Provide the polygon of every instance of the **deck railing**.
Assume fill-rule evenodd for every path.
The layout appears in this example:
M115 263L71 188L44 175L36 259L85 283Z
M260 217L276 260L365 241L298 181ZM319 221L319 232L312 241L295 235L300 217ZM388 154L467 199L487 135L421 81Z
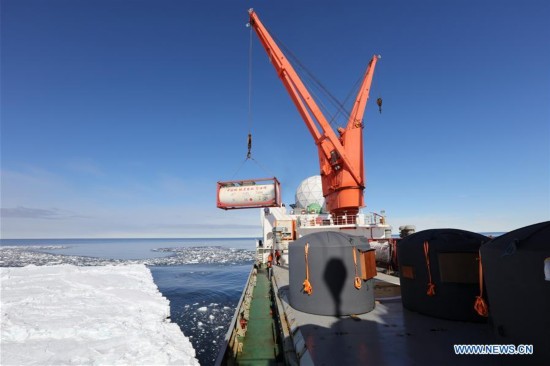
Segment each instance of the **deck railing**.
M249 274L246 284L248 285L242 293L236 308L233 318L226 334L222 345L216 359L215 364L217 366L229 364L233 364L236 357L239 351L239 342L237 337L238 333L238 328L240 325L238 322L239 314L243 311L244 303L251 300L246 298L251 295L255 281L252 281L253 276L256 276L257 272L256 268L253 266Z
M314 214L303 214L298 216L298 225L301 227L326 226L337 225L357 225L374 224L381 223L379 219L375 216L361 214L355 215L346 215L338 216L334 217L330 216Z

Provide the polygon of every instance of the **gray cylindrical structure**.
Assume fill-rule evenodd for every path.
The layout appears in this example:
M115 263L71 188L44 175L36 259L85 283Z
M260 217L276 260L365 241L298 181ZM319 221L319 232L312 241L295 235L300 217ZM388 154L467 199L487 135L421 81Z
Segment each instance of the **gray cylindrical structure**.
M453 320L480 322L484 322L487 318L481 316L474 310L474 303L480 291L479 286L479 268L478 255L480 246L490 238L473 232L455 229L432 229L418 232L403 239L397 245L402 301L405 308L430 316ZM428 295L428 290L431 274L431 282L434 286L434 295ZM428 243L427 247L429 263L429 271L424 247L424 243Z
M548 364L550 357L550 278L545 277L545 265L549 266L550 256L550 221L532 225L515 230L494 239L481 247L481 255L483 266L483 271L489 302L489 314L500 344L533 345L534 349L533 355L522 357L520 363L525 364Z
M289 245L289 301L291 306L296 309L311 314L340 316L345 315L365 313L374 310L374 279L361 280L361 288L357 289L354 285L356 270L353 255L354 247L362 252L369 249L368 239L362 237L352 236L336 232L321 232L307 235ZM303 282L306 277L305 244L309 243L308 259L309 277L313 290L311 296L303 292ZM361 269L359 256L357 256L358 275L361 276Z

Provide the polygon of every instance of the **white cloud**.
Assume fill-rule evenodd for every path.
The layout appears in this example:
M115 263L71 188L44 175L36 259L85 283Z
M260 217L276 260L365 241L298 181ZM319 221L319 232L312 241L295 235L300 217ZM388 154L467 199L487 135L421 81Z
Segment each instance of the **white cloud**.
M22 172L2 170L2 223L1 232L3 238L129 237L243 237L258 236L261 231L257 210L222 211L215 207L215 189L174 177L163 176L150 183L132 181L125 185L115 187L103 185L82 187L70 179L57 174L40 169L28 169ZM205 198L204 194L212 194L212 199ZM202 195L200 201L192 196Z
M19 206L14 208L1 208L0 212L2 218L16 218L39 219L64 219L68 218L79 217L73 212L64 210L56 208L48 209L36 208L32 208Z
M1 188L2 218L1 234L3 238L131 237L258 237L261 232L258 209L226 211L215 208L215 182L209 182L192 176L188 179L171 175L154 176L147 181L105 175L95 182L88 180L83 184L73 177L35 167L29 167L19 170L2 170L2 184ZM459 199L418 193L415 197L388 197L381 194L374 194L368 207L383 207L387 209L388 221L393 227L393 233L397 234L399 226L413 224L418 230L451 227L477 232L508 231L546 220L550 217L550 208L546 197L536 198L526 194L513 202L502 197L485 197L482 202L475 199Z

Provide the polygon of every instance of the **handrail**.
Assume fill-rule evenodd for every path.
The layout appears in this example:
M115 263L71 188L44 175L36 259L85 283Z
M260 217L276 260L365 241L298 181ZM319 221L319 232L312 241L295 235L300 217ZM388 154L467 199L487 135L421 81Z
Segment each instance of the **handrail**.
M300 227L307 227L330 226L336 225L336 226L372 224L383 224L382 220L377 220L377 218L372 216L363 214L353 215L343 215L334 217L330 216L329 217L316 214L301 214L303 215L298 215Z

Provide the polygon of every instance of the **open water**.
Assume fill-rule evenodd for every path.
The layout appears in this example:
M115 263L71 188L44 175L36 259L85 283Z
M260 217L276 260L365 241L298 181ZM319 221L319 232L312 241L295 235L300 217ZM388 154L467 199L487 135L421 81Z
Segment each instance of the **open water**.
M241 238L237 239L38 239L1 239L0 244L0 266L48 265L66 263L78 265L100 265L122 263L143 263L149 266L156 284L164 296L170 300L171 314L172 321L178 324L186 336L190 338L200 364L204 366L213 365L252 267L255 244L255 238Z

